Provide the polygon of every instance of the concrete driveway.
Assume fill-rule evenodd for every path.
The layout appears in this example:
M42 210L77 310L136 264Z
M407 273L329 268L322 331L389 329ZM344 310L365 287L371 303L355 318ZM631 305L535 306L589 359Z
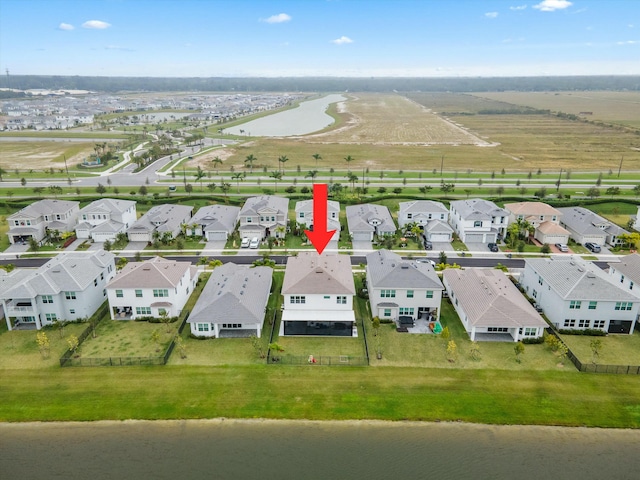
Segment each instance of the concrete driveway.
M432 244L433 248L430 250L426 250L427 254L433 254L437 255L442 251L446 252L450 252L453 251L453 247L451 243L447 242L432 242Z
M369 252L373 250L373 249L371 241L352 241L352 246L354 251L365 251Z
M143 242L129 242L122 251L142 251L147 246L147 242L141 241Z
M488 247L486 243L478 242L467 242L465 244L471 254L475 257L503 258L506 258L504 253L500 252L491 252Z
M217 240L215 241L210 241L206 242L204 249L207 253L214 251L218 253L223 250L224 250L226 244L226 240Z

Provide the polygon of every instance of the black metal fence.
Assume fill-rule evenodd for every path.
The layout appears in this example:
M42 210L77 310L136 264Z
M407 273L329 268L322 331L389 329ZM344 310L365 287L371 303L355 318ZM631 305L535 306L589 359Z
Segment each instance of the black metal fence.
M367 366L368 362L367 357L361 356L351 356L347 355L341 356L305 356L283 355L272 354L268 358L268 364L299 365L338 366Z

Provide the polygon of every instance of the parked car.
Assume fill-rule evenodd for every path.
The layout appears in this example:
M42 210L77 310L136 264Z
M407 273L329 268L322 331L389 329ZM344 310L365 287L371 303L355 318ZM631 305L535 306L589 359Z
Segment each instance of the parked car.
M247 237L243 237L241 243L241 248L248 248L250 244L250 239Z
M431 266L435 268L436 264L435 261L431 260L430 259L421 257L422 258L417 258L416 261L418 263L427 263L431 264Z
M259 247L259 242L260 244L258 237L253 237L250 242L249 247L249 248L254 249L260 248Z
M175 192L176 190L176 186L174 185L170 185L168 188L169 191L171 192Z
M566 244L556 243L555 245L557 249L561 252L568 252L568 247Z
M425 240L424 242L424 246L426 250L432 250L433 248L432 242Z
M498 252L499 250L499 249L496 243L490 243L489 242L488 247L491 252Z
M584 244L585 248L586 248L592 252L596 253L600 253L601 252L601 248L600 245L591 242L587 242Z

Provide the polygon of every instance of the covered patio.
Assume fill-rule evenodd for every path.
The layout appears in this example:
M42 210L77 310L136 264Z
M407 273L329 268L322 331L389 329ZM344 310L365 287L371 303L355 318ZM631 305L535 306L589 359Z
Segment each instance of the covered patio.
M328 336L351 337L358 337L357 330L355 324L355 316L353 311L324 311L320 312L293 310L283 310L282 317L279 331L279 335L286 336Z

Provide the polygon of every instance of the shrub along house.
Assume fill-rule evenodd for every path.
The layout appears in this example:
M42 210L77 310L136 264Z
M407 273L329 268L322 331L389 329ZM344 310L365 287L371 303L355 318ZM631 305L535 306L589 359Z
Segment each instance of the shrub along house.
M63 252L36 270L18 269L0 276L0 299L5 316L8 330L15 328L38 329L51 324L58 320L73 321L89 317L95 312L106 299L106 285L115 275L114 254L102 250L98 250L89 254L80 252Z
M272 282L272 268L264 266L260 266L253 268L242 266L229 262L214 269L188 319L192 335L200 337L246 337L254 335L260 338Z
M297 256L288 257L282 289L284 301L279 335L294 335L311 336L309 335L357 337L357 333L353 308L353 297L356 291L349 256L326 253L320 256L315 252L302 252Z
M579 258L555 258L546 259L527 259L520 281L526 292L541 307L550 321L559 329L597 329L610 333L633 333L640 306L640 300L631 291L591 262L587 262Z
M382 249L371 253L366 256L367 262L367 284L372 315L384 319L390 319L397 321L399 316L409 316L414 319L433 317L434 321L440 318L440 308L443 286L430 263L419 263L413 260L404 260L394 252Z
M171 317L180 315L184 306L195 287L199 273L197 267L188 262L182 262L156 257L143 262L131 262L124 267L106 287L110 308L111 318L119 320L134 320L140 317L160 317L165 314Z

